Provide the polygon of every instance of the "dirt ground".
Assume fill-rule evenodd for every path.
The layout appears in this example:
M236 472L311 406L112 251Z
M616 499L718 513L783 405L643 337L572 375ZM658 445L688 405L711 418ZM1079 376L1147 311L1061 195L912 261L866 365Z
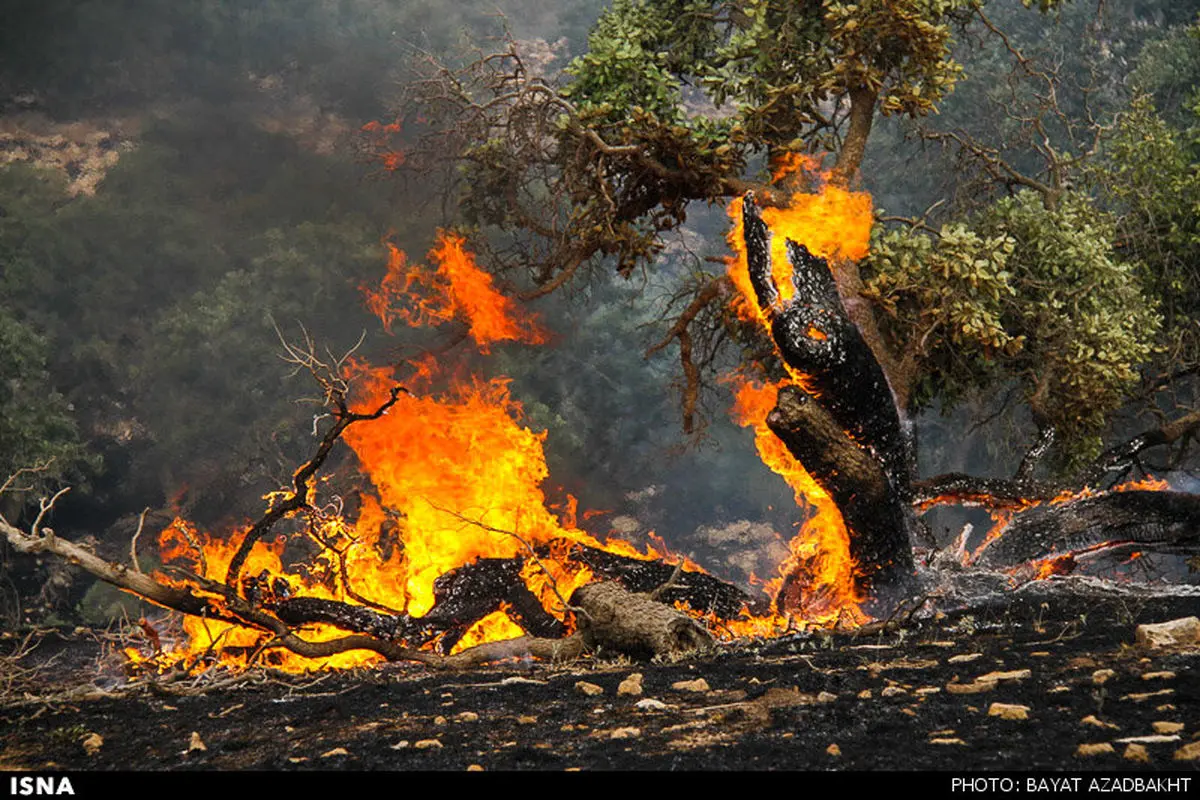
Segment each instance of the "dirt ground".
M245 770L917 770L1200 770L1200 646L1156 652L1134 644L1135 625L1200 614L1200 594L1161 596L1098 592L1065 578L1046 582L975 607L909 624L886 636L794 636L781 640L725 646L715 653L674 664L634 664L583 660L573 664L511 663L451 674L408 665L322 675L222 674L157 686L131 686L96 667L104 662L96 638L86 633L51 633L18 664L8 659L0 681L0 769Z

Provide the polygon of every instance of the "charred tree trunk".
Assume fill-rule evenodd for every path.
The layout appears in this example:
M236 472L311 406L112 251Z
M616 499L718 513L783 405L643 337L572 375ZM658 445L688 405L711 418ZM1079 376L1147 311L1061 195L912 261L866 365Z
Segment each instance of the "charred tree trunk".
M847 312L827 262L792 240L786 243L795 291L792 298L784 302L771 274L770 235L750 194L743 205L744 234L749 272L760 308L771 323L771 333L781 355L793 374L800 374L803 386L783 390L767 424L838 505L850 534L851 553L859 565L861 587L869 592L902 580L913 568L909 533L916 521L908 505L912 481L912 447L883 370Z

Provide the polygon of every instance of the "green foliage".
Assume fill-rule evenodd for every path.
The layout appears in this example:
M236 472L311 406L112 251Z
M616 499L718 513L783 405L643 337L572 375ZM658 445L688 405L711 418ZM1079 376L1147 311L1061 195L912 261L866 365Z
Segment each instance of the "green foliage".
M907 345L919 364L920 387L915 401L952 400L970 390L994 388L1009 380L1018 380L1041 423L1054 425L1079 453L1091 447L1136 380L1138 367L1151 357L1161 321L1154 303L1146 297L1136 265L1121 261L1113 251L1114 229L1083 195L1066 195L1055 210L1046 209L1039 194L1027 191L1000 201L968 223L944 226L936 240L921 232L879 233L867 266L869 295L888 313L890 336Z
M20 469L49 465L48 470L17 482L23 486L40 485L68 476L78 479L81 469L96 466L95 457L89 457L81 443L71 407L63 396L54 389L46 369L47 342L0 307L0 483Z
M649 125L669 126L677 141L691 138L696 147L741 149L741 158L712 165L727 170L740 168L749 152L757 149L800 148L804 141L818 135L828 126L822 106L832 99L863 88L878 94L882 112L917 116L926 115L954 84L960 68L950 58L951 33L946 18L966 4L958 0L867 0L855 3L826 2L821 5L766 0L744 3L736 9L703 0L618 0L601 18L589 39L589 53L574 60L568 71L575 79L563 94L597 114L588 123L612 126L628 126L630 111L643 116L644 129L622 129L622 141L651 138Z

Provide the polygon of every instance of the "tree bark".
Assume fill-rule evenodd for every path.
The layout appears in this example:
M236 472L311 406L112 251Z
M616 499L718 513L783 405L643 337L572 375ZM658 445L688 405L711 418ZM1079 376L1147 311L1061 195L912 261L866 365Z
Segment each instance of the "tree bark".
M630 592L614 582L607 581L582 586L572 595L571 603L583 610L577 616L579 629L586 647L601 654L621 654L635 659L648 660L655 657L677 657L712 647L713 639L693 618L644 594Z

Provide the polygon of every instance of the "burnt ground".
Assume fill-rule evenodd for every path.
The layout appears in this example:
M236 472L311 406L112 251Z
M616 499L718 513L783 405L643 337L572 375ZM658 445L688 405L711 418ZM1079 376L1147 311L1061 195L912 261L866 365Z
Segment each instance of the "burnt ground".
M213 675L153 688L133 687L96 668L105 662L96 636L81 632L48 634L20 664L25 670L56 658L32 673L15 669L10 658L0 680L0 768L90 770L330 770L568 770L770 770L1200 770L1200 759L1182 760L1180 755L1200 754L1200 647L1156 653L1134 645L1135 625L1200 614L1200 594L1152 597L1093 590L1069 580L1055 580L880 636L801 637L728 647L708 656L672 664L634 664L584 660L568 666L518 662L451 674L408 665L322 675ZM1027 706L1026 719L1009 719L989 713L995 703ZM642 695L618 695L618 685L633 673L642 673ZM709 689L689 692L671 684L703 678ZM590 696L576 686L581 681L597 684L604 693ZM995 672L1015 674L992 681L976 679ZM1079 747L1106 744L1091 756ZM1149 737L1130 749L1128 737Z

